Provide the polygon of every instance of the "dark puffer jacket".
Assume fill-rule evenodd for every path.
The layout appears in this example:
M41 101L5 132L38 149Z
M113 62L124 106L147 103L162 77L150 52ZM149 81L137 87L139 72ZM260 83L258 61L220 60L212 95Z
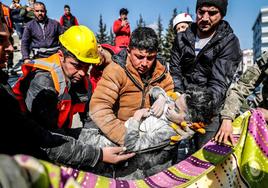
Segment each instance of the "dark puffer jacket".
M228 22L222 20L219 25L214 36L200 52L196 57L195 52L195 41L197 29L197 26L194 22L185 32L179 33L176 37L172 52L170 67L171 74L173 78L175 86L175 91L183 92L189 84L193 84L208 88L213 93L214 103L215 107L220 107L224 100L226 92L232 81L235 72L242 58L239 42Z

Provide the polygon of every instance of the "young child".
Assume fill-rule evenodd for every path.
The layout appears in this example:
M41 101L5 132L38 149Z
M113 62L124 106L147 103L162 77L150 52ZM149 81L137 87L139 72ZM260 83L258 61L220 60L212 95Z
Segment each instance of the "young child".
M193 20L189 14L187 13L181 13L177 15L173 20L173 28L175 33L177 33L185 31L189 26L189 24L193 22Z
M135 152L136 156L128 161L127 167L123 166L117 167L116 173L116 177L124 177L124 179L143 178L156 173L165 169L172 165L172 160L177 157L177 151L173 141L178 142L183 139L191 137L196 131L204 133L204 125L209 123L213 113L212 102L212 95L207 91L201 88L192 86L185 93L181 95L174 93L166 93L161 87L154 87L149 91L152 102L159 98L163 101L163 114L159 117L155 117L149 109L139 109L129 120L124 123L127 128L127 133L125 137L125 142L126 152ZM99 132L101 131L97 128L90 128L92 129L82 130L80 135L86 143L94 144L100 147L107 146L113 146L114 144ZM110 175L103 172L94 172L103 175L109 176Z

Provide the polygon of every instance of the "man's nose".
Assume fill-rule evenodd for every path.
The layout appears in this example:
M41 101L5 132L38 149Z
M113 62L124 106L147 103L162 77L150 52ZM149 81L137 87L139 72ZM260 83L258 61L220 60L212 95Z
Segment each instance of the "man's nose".
M205 12L202 17L202 20L208 20L209 18L210 17L208 12Z
M86 75L87 71L88 70L82 69L81 68L78 72L81 77L84 77Z

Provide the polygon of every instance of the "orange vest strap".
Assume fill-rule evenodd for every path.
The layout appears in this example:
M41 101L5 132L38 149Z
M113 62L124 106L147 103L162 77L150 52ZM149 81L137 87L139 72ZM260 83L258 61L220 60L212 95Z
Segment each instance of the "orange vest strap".
M29 63L23 65L23 66L28 67L36 68L50 72L54 83L55 89L59 94L60 95L62 95L63 94L66 87L66 84L65 77L59 62L59 58L56 59L52 57L52 58L51 57L44 59L40 59L34 60ZM50 60L54 61L55 62L51 62ZM48 61L46 61L47 59Z

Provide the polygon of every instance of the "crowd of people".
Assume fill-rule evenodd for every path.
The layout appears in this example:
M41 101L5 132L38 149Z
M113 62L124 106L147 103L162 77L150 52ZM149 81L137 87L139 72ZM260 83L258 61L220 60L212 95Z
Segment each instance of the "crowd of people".
M249 68L234 85L230 88L235 73L242 59L239 41L228 22L224 20L227 10L228 0L196 0L196 21L187 13L178 14L173 21L173 28L176 35L171 53L171 60L169 70L166 63L158 60L159 42L155 31L148 27L139 27L131 31L127 17L129 11L123 7L119 12L120 18L114 21L115 45L99 44L93 32L87 27L79 24L77 18L71 14L69 5L64 5L64 13L59 22L48 17L45 3L29 0L27 6L21 6L20 0L14 0L9 8L1 3L0 38L0 97L1 105L0 109L2 129L0 133L0 153L11 155L23 153L54 163L111 177L125 179L134 179L147 177L163 170L175 163L186 158L192 152L186 152L178 159L180 149L196 151L213 138L219 142L235 144L232 135L232 122L239 113L242 103L258 84L263 83L264 97L266 93L268 53L259 58L256 65ZM21 39L22 73L12 89L8 82L8 75L5 69L13 50L11 41L13 25ZM268 121L268 110L265 97L259 109ZM73 121L74 114L79 114L83 127L77 127ZM187 140L188 144L180 144Z

